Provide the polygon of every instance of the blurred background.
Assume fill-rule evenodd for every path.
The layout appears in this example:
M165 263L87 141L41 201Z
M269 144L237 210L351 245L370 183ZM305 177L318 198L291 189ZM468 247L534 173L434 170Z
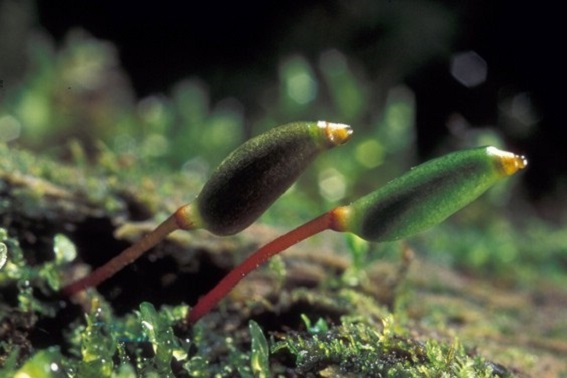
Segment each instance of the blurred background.
M562 109L564 59L558 56L564 36L558 8L511 1L442 1L308 0L298 5L291 2L261 2L251 6L236 2L167 3L0 0L0 141L65 161L76 162L78 153L91 164L98 164L102 149L111 151L132 166L180 172L205 180L209 173L231 150L248 138L277 125L298 120L326 120L351 124L356 135L348 145L324 155L296 186L292 208L280 204L268 221L293 225L337 204L345 203L376 188L419 162L457 149L490 144L528 156L529 169L489 194L490 215L501 210L515 223L527 223L536 218L560 228L566 217L565 203L567 160ZM567 262L563 236L542 232L535 243ZM514 243L513 251L497 263L503 266L521 255ZM492 235L502 235L502 228L495 227ZM481 221L486 213L479 210L476 219ZM529 230L540 230L530 222Z

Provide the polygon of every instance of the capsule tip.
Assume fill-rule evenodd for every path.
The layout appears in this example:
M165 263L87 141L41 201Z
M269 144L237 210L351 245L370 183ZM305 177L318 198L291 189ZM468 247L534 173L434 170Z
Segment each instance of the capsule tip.
M526 157L522 155L518 155L510 152L500 150L494 147L488 147L488 153L492 155L497 157L503 171L505 175L512 175L518 171L527 167L528 162Z
M353 132L351 127L349 125L338 123L333 123L325 121L318 121L317 126L323 129L329 142L330 142L334 145L341 145L345 143L350 139Z

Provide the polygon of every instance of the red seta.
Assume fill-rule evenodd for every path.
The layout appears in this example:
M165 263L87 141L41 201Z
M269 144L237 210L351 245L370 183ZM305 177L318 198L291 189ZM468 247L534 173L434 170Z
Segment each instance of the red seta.
M341 231L340 224L340 208L336 208L310 221L275 239L262 247L233 269L210 291L199 299L197 303L191 310L186 319L189 324L194 324L203 316L207 313L237 285L239 281L245 277L251 272L269 260L273 256L302 241L316 234L329 229Z

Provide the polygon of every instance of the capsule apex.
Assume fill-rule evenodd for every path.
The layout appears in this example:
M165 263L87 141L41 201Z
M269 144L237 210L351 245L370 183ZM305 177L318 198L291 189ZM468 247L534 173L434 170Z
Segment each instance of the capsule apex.
M526 168L528 162L525 156L521 155L517 155L513 153L505 151L500 150L494 147L488 147L487 150L488 154L496 157L497 158L502 170L505 175L509 176L513 174L522 169Z
M318 121L317 126L323 129L328 140L332 145L341 145L347 142L351 137L352 133L352 129L349 125L338 123L333 123L326 121Z

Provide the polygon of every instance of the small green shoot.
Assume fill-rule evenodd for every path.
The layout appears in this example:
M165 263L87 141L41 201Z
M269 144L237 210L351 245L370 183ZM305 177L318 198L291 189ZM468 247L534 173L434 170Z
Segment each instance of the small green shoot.
M254 320L250 320L249 325L249 329L251 337L251 347L250 364L254 377L262 378L266 378L270 377L269 350L268 342L265 337L261 328Z
M319 318L313 325L312 323L308 316L304 314L301 314L300 316L308 332L311 334L325 333L329 330L329 326L326 321L322 318Z

